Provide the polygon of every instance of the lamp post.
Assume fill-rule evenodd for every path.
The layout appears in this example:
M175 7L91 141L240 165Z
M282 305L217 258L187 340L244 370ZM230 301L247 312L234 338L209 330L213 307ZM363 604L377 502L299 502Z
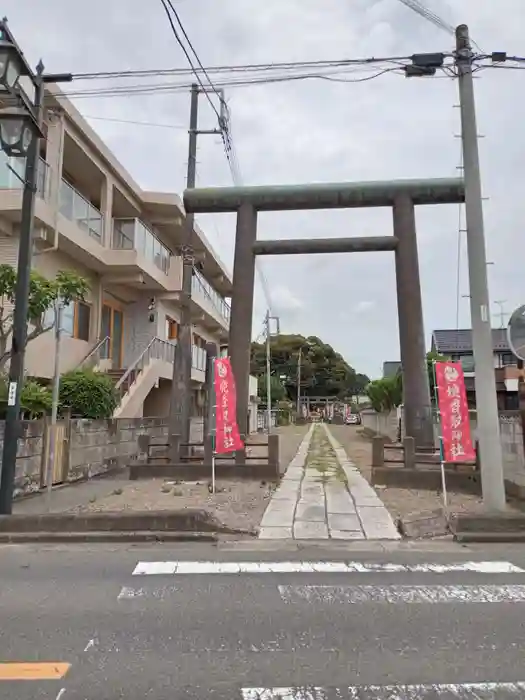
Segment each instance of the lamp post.
M35 72L29 67L4 18L0 24L0 148L10 157L25 158L25 173L22 179L23 189L14 313L8 386L8 403L6 416L0 480L0 515L11 514L18 442L20 435L20 399L24 370L24 359L26 346L32 248L33 223L40 139L44 136L41 127L44 84L72 80L71 74L53 75L43 75L44 66L40 61ZM20 85L20 78L29 79L34 89L34 100L30 99Z

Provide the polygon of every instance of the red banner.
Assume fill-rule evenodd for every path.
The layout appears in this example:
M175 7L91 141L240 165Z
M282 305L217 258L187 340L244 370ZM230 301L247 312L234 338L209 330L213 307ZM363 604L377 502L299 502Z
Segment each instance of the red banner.
M236 391L235 382L229 357L217 358L214 362L214 387L216 403L215 434L215 454L222 454L228 453L243 449L244 445L240 436L236 418Z
M436 362L435 371L439 408L441 419L441 426L444 458L444 462L459 462L472 461L476 459L476 455L471 436L469 415L465 387L463 370L460 362Z

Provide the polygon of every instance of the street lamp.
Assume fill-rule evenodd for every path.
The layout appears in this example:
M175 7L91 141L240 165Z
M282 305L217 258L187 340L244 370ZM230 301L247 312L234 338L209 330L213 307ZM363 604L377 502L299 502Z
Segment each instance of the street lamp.
M6 29L3 26L0 30L0 62L0 85L6 90L10 92L14 92L19 80L23 75L27 76L31 75L31 71L24 58L22 53Z
M25 171L22 179L23 187L14 311L9 372L9 385L0 478L0 515L10 515L12 511L18 441L20 434L20 400L24 371L25 347L27 343L27 326L33 234L34 208L40 140L44 135L40 127L45 82L71 81L71 74L55 75L43 75L44 65L39 62L35 74L27 63L4 18L0 23L0 145L6 155L25 158ZM28 77L34 89L34 100L29 99L19 83L21 77Z
M23 108L17 107L0 109L0 147L9 157L26 158L28 154L30 147L34 139L43 137L43 133L32 115Z

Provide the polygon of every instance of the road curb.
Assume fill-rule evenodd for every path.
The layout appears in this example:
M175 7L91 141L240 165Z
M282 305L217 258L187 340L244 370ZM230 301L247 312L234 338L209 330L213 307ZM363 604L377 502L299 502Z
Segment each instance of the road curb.
M212 532L147 531L134 532L128 531L121 532L90 531L86 532L18 532L0 533L0 544L49 543L65 544L70 543L112 543L162 542L199 542L216 543L221 539L222 533Z
M107 511L75 513L71 512L30 515L19 514L0 516L0 538L5 542L7 537L27 535L33 538L40 533L55 536L57 542L60 537L67 537L85 535L106 533L111 536L123 533L164 533L168 536L172 533L221 533L226 535L255 536L255 531L228 527L220 522L217 518L205 509L176 509L178 510L142 511L123 511L113 512Z
M525 531L521 532L456 532L453 539L459 543L525 543Z

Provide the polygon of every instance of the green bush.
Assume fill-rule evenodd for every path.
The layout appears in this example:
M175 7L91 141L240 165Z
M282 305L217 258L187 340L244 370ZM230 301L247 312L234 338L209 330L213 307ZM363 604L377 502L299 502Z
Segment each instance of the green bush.
M24 419L38 419L51 412L52 402L52 391L31 378L26 378L24 381L21 394L21 410ZM8 380L6 376L0 376L0 419L4 419L7 409L8 385Z
M73 416L94 419L111 418L119 402L119 396L112 379L107 375L89 370L74 370L63 375L60 384L60 402L61 410L70 409Z

